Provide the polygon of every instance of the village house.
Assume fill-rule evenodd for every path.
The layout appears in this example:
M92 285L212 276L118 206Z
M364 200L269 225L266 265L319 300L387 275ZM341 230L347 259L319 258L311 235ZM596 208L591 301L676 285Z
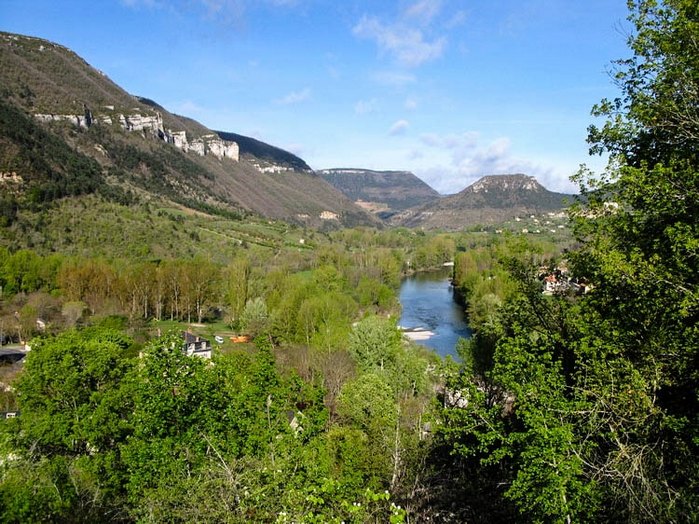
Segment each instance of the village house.
M184 340L183 349L188 356L196 356L208 359L210 359L212 355L212 345L210 341L199 336L195 335L188 331L184 331L183 334L183 342Z
M569 273L566 267L560 266L551 271L544 267L539 268L539 278L543 284L543 294L549 295L567 293L578 295L587 293L593 288L592 284L583 279L574 278Z

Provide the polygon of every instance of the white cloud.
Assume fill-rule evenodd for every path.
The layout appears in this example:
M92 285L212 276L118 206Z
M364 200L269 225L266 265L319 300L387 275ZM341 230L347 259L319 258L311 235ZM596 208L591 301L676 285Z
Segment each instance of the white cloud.
M384 86L399 88L416 82L416 77L412 74L393 71L382 71L373 75L373 80L377 83Z
M442 6L442 0L420 0L407 7L403 15L408 18L412 18L417 20L424 25L429 23L440 13Z
M459 134L450 134L442 135L435 133L425 133L420 136L420 140L426 145L435 148L455 151L457 156L462 152L468 152L477 146L480 139L479 133L472 131Z
M310 99L311 97L311 92L310 88L304 88L303 90L291 92L279 99L275 101L277 104L284 105L290 105L300 103Z
M422 30L401 23L390 25L384 24L377 17L364 16L353 29L353 33L359 37L375 41L381 53L390 55L400 64L407 67L416 67L426 62L440 58L445 50L447 41L445 37L440 37L430 41L426 40Z
M429 155L433 166L415 169L416 174L442 194L457 193L484 175L522 173L534 176L547 188L556 191L571 191L571 185L567 180L568 175L553 167L524 158L520 158L512 152L511 141L506 137L500 137L484 143L477 132L464 132L466 133L442 135L436 134L425 134L420 137L421 142L426 146L425 157L431 149L437 156ZM440 155L440 152L445 153L446 157Z
M405 99L404 105L405 109L410 110L415 110L418 106L418 100L414 97L409 97Z
M402 119L397 121L393 124L389 130L389 135L394 136L404 134L406 133L408 129L410 124L407 120Z
M378 111L379 104L377 99L374 98L369 100L361 100L356 103L354 107L355 114L362 115L373 113Z

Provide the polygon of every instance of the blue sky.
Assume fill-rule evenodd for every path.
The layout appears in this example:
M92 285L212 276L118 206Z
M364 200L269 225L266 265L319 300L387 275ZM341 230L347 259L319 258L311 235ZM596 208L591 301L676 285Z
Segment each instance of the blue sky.
M45 38L67 46L131 93L153 99L171 111L194 118L208 127L252 136L296 153L316 169L340 167L411 170L443 194L458 192L482 175L521 172L535 176L551 190L575 191L569 178L582 162L597 170L604 168L603 159L588 157L585 139L592 105L604 98L618 95L608 73L612 60L630 56L625 44L627 28L625 0L291 0L0 0L0 29Z

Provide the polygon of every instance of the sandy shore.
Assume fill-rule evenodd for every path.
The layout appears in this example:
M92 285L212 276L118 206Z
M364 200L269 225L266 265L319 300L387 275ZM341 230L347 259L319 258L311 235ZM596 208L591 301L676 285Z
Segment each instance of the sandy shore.
M416 341L426 340L434 335L434 332L423 328L401 328L402 334L411 340Z

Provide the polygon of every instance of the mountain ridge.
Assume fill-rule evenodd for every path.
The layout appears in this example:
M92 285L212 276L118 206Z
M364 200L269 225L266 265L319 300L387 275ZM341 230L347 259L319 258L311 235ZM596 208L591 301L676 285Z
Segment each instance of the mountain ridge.
M412 207L425 204L440 198L439 193L409 171L393 170L375 170L359 168L333 168L316 171L319 175L349 198L366 209L370 209L384 219Z

